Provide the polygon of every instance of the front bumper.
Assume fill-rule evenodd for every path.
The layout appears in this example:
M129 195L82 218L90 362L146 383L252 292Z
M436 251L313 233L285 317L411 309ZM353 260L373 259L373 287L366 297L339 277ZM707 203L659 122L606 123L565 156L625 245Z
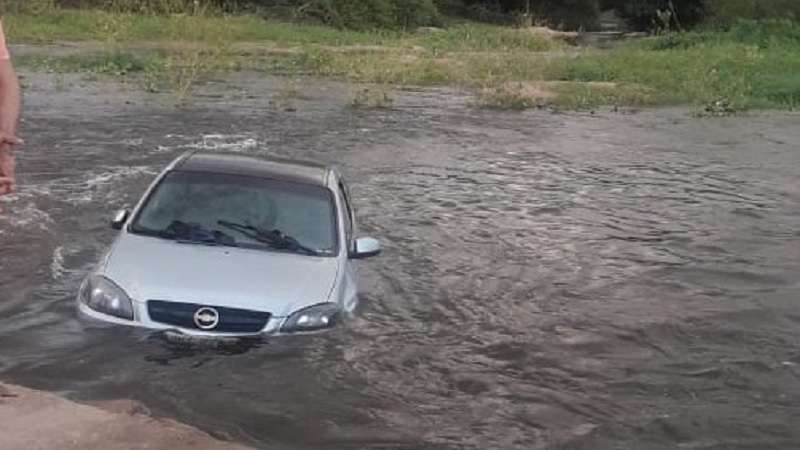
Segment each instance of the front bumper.
M154 321L150 319L145 307L140 303L134 301L134 320L127 320L96 311L90 308L78 299L78 307L79 313L85 317L99 321L119 325L135 327L161 331L173 331L190 336L203 337L248 337L278 334L282 325L287 317L271 317L263 328L258 333L227 333L184 328L179 327Z

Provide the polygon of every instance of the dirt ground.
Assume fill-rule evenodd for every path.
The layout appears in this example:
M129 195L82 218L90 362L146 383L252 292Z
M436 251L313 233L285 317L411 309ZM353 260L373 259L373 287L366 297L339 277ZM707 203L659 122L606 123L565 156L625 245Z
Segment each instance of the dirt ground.
M83 405L68 401L56 395L0 383L0 434L3 450L138 450L153 449L186 450L248 450L248 447L219 441L198 430L171 420L152 418L144 407L133 402L109 402L96 406Z

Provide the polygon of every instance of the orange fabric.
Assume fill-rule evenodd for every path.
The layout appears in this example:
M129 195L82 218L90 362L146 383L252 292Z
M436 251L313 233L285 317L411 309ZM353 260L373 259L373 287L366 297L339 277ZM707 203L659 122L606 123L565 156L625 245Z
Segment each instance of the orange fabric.
M6 60L10 59L9 52L6 45L5 35L3 30L2 21L0 19L0 60Z

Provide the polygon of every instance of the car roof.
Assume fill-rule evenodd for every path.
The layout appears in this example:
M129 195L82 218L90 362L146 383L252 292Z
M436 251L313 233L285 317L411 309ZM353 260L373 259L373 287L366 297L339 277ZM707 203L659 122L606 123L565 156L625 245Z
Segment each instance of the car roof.
M257 177L322 186L326 185L331 168L323 164L305 161L275 157L256 157L247 155L228 153L216 153L196 152L185 155L173 166L172 170L182 172L200 172Z

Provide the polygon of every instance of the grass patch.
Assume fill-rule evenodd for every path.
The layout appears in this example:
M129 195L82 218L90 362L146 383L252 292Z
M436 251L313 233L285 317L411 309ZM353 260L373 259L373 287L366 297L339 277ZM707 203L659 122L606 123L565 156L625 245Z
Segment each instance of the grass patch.
M636 84L598 83L590 83L567 82L554 85L554 89L557 95L553 104L566 109L589 109L602 105L625 106L653 106L665 104L650 88Z
M94 55L73 55L61 57L53 57L34 55L24 55L17 58L16 64L36 71L55 73L69 73L80 72L97 74L122 76L145 71L152 68L156 68L164 65L164 59L156 55L139 56L127 53L110 53Z
M553 50L563 47L562 43L527 29L519 29L480 24L457 24L441 31L410 39L408 43L422 47L435 53L450 52L505 52L519 50L538 52Z
M630 44L610 52L593 52L565 62L553 75L563 80L586 82L609 82L647 87L649 91L633 97L647 104L685 104L704 105L722 101L735 110L754 108L780 108L793 109L797 107L800 85L800 40L795 41L791 33L772 35L762 31L754 34L742 33L741 28L716 33L708 32L661 37ZM619 100L624 103L630 101L627 94L620 93ZM797 31L800 27L792 25L789 30Z
M391 107L394 101L387 90L373 87L374 88L363 88L358 90L354 95L350 102L350 106L357 109L383 109Z
M251 15L219 16L203 15L145 15L88 10L57 9L50 12L34 15L19 14L5 16L4 23L10 41L20 43L45 43L61 41L105 41L110 37L119 42L148 41L169 41L180 35L182 40L205 43L268 42L289 45L323 45L332 47L350 45L380 45L400 48L421 47L433 52L452 51L504 51L514 49L532 51L551 50L560 46L556 41L533 32L482 24L459 24L437 32L425 34L387 30L377 31L349 31L319 25L269 21Z
M648 50L682 50L703 46L707 47L728 44L739 44L755 46L764 49L780 47L800 47L800 26L790 21L768 21L764 22L740 21L722 28L710 29L681 33L663 35L642 41L640 48Z
M479 92L477 103L480 106L493 109L514 110L523 110L536 107L541 107L547 104L556 96L551 87L540 83L511 82L498 85L489 85L482 88Z
M736 111L751 108L799 108L800 96L800 26L791 22L740 22L718 29L660 36L627 43L611 50L576 49L532 29L517 29L468 23L456 24L444 30L423 33L344 31L321 26L271 22L252 16L165 16L118 14L96 11L58 10L36 16L12 15L5 18L11 42L44 42L64 40L91 40L105 42L108 51L100 55L65 56L60 58L20 57L17 64L37 70L86 72L120 76L141 73L149 90L171 90L184 97L198 79L208 72L249 69L288 75L309 74L378 85L454 85L476 88L480 105L508 109L521 109L548 104L577 108L611 105L627 106L685 104ZM356 95L353 106L382 103ZM147 52L130 50L145 41L157 44Z
M380 42L384 36L393 36L392 32L374 33L339 30L324 26L271 22L249 15L226 16L158 15L144 15L125 13L113 13L96 10L78 10L64 9L36 15L7 15L3 21L10 41L21 43L42 43L65 41L107 40L112 34L116 41L166 41L178 36L193 42L246 42L269 41L303 44L349 45Z

